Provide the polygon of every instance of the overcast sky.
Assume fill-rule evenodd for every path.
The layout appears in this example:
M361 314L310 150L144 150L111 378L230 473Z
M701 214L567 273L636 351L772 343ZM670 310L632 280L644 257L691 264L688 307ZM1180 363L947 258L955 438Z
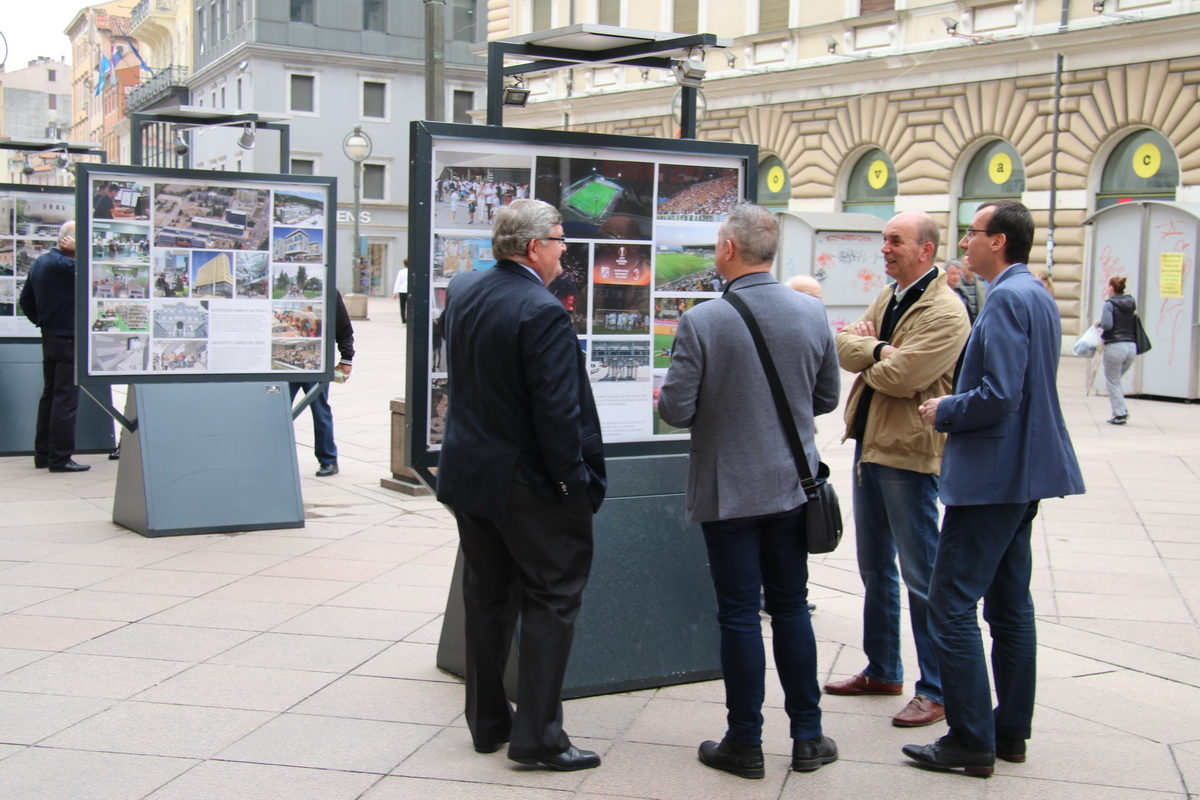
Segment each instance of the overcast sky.
M29 61L39 56L61 57L70 62L69 41L63 31L79 10L94 4L77 0L0 0L6 8L4 13L0 14L0 31L5 39L0 41L0 56L3 56L4 40L7 40L9 51L6 60L6 71L14 71L25 67Z

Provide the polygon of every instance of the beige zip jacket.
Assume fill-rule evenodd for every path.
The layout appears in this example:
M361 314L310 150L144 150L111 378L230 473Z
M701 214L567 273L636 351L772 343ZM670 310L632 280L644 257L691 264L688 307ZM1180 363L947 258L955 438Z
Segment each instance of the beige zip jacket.
M945 273L939 268L937 275L918 301L899 320L890 342L899 351L877 362L873 354L880 339L854 335L845 329L837 334L835 342L841 368L857 374L845 408L846 433L842 439L849 438L865 385L875 389L861 447L861 461L928 474L938 474L946 436L920 420L918 408L925 399L951 394L954 369L971 330L964 304L947 285ZM880 331L883 317L895 291L890 285L877 296L859 321L871 321Z

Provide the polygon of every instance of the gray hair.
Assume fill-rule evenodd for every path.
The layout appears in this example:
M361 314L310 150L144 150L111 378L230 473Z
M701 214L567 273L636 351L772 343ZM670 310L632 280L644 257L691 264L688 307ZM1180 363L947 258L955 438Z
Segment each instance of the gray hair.
M70 240L73 246L75 237L76 224L74 220L63 223L60 227L57 240L59 244L63 244L66 240Z
M528 243L533 240L544 238L550 235L553 227L561 223L562 219L560 213L554 206L542 201L530 199L517 199L507 206L501 208L497 213L492 232L492 247L495 258L509 259L522 258L526 255Z
M744 200L735 205L718 233L720 240L728 239L734 241L747 264L759 264L772 261L777 251L779 238L779 226L774 214L761 206Z

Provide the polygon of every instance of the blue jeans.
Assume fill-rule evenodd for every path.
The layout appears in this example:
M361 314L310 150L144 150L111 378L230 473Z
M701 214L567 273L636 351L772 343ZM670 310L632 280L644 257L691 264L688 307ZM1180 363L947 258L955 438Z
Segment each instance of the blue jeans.
M807 547L799 515L793 514L761 520L739 519L702 523L716 595L721 636L720 654L726 693L727 721L726 739L735 744L760 745L763 720L761 712L765 689L765 659L760 616L760 587L765 593L765 610L771 617L774 659L785 697L785 708L790 720L790 734L793 739L816 739L822 735L815 641L807 604Z
M320 465L337 464L338 456L334 435L332 411L328 399L329 388L328 384L313 400L310 405L313 423L314 441L314 452ZM317 384L311 382L290 384L291 397L294 399L299 391L308 392Z
M928 587L939 536L937 504L938 476L860 461L861 443L856 447L853 498L858 566L865 590L863 620L864 636L863 647L869 662L863 674L879 682L898 684L904 681L900 642L900 609L899 578L902 574L908 594L910 616L920 673L915 692L941 704L943 699L939 668L928 629Z
M1031 731L1036 679L1036 635L1033 604L1029 589L1031 577L1031 528L1039 502L1026 503L947 507L930 587L930 626L942 673L952 677L946 685L945 708L950 731L965 748L994 752L996 736L1027 740ZM994 711L976 610L981 597L984 602L984 614L992 639L991 663L996 683L997 706Z

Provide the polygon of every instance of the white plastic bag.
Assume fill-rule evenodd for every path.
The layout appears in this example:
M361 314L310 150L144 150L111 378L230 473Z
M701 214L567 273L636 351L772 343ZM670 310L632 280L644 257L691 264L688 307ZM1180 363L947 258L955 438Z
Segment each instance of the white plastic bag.
M1073 350L1076 355L1088 358L1092 357L1101 343L1101 331L1099 326L1094 325L1089 327L1079 338L1075 344Z

